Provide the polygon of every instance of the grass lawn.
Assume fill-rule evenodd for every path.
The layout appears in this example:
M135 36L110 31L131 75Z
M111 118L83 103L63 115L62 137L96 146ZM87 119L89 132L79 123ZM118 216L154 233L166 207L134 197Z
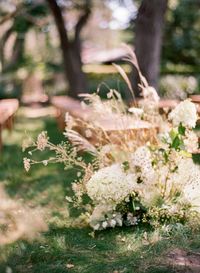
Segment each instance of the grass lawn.
M158 233L151 231L147 231L136 228L119 228L97 232L93 238L90 234L92 230L88 227L81 228L75 225L75 222L78 212L70 208L64 197L71 192L70 188L70 184L75 174L73 170L65 171L61 165L50 165L46 167L42 165L33 166L31 170L28 174L24 172L22 161L24 155L21 149L21 143L26 130L34 137L42 130L48 131L51 142L58 143L63 139L62 135L57 129L55 121L51 118L29 119L21 115L23 111L21 109L17 117L14 130L12 134L5 132L3 137L5 145L0 161L0 183L3 183L8 193L12 198L21 199L30 206L42 206L46 212L46 216L49 226L49 230L36 240L32 242L21 241L5 247L0 248L0 273L63 273L67 272L88 273L132 273L136 272L140 273L144 272L148 273L195 272L200 272L195 266L189 269L184 266L180 266L170 265L166 260L167 254L172 250L177 248L191 253L196 253L200 252L200 233L192 234L186 229L179 230L168 236L158 239Z

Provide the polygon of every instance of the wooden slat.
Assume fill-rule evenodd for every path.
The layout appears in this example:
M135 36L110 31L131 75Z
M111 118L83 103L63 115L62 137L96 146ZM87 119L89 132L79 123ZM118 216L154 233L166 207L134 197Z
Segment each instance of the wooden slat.
M0 124L2 124L2 125L13 115L14 115L17 110L19 106L19 103L17 99L6 99L4 100L0 100Z
M10 130L12 129L13 119L13 117L19 106L19 103L17 99L5 99L1 100L0 101L0 150L1 150L3 145L2 136L2 131L4 127L8 128Z
M64 113L69 112L70 114L71 115L76 118L79 118L86 121L89 120L91 115L92 115L92 111L88 108L87 109L83 109L81 106L81 104L79 101L69 97L65 96L53 96L51 100L52 105L53 105L62 112Z

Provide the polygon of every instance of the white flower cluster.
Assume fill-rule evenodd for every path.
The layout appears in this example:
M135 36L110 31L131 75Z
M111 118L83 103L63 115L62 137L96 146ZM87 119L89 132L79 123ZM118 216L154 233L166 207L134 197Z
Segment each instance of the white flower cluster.
M137 168L139 167L139 176L144 183L151 183L154 181L155 175L154 168L153 170L152 164L152 160L150 151L146 146L142 146L137 149L132 156L132 162L133 166Z
M198 141L198 137L196 133L194 131L190 130L186 130L185 137L183 140L184 144L186 150L191 153L195 153L198 149L199 144Z
M191 204L195 209L200 210L200 165L195 164L192 159L193 158L184 158L179 163L177 172L174 176L173 178L175 183L179 185L180 185L183 194L184 201L185 201Z
M183 126L190 128L194 128L196 124L197 118L197 113L195 105L189 100L185 100L177 105L175 109L169 114L169 120L172 120L173 125L178 127L181 122Z
M121 213L113 211L112 208L112 206L106 205L97 205L94 209L91 216L90 215L89 223L90 221L90 226L95 230L100 230L105 229L109 227L113 228L116 226L122 226L123 222L122 216Z
M107 167L101 169L94 174L91 178L86 185L87 192L89 196L95 204L109 204L115 206L120 203L130 194L134 191L137 185L137 179L136 175L132 174L127 174L124 172L119 164L114 164L114 165Z

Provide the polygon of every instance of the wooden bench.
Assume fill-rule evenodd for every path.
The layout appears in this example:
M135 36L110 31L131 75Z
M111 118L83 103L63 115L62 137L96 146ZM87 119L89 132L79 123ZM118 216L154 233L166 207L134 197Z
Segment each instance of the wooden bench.
M15 114L19 106L19 103L17 99L2 99L4 100L0 100L0 149L2 149L3 142L2 141L2 131L5 127L6 128L10 130L12 129L13 121L14 114Z
M56 96L51 99L52 104L57 110L57 119L59 127L63 130L65 127L65 115L67 111L72 117L77 119L92 123L109 136L114 143L118 143L121 141L125 141L126 136L130 136L128 138L136 138L144 139L147 141L150 135L154 135L158 131L158 127L151 124L149 122L136 120L132 117L127 115L123 115L113 114L108 116L104 115L98 115L93 109L88 106L83 108L80 102L69 97L65 96ZM80 131L87 139L87 137L84 133L84 128L78 128L79 133ZM94 138L89 140L93 142L99 141L93 136ZM127 141L131 139L126 139Z
M68 112L72 117L80 119L85 121L89 121L90 117L92 114L92 110L88 108L84 110L79 101L74 99L67 96L55 96L51 98L51 104L56 108L57 112L57 120L59 127L59 128L64 129L65 127L65 114Z
M198 94L194 95L190 95L189 97L193 103L195 103L198 113L200 113L200 95L196 95Z

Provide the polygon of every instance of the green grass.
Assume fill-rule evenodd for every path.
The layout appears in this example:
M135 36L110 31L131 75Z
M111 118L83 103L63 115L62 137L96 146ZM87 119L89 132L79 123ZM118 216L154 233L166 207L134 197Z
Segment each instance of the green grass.
M55 143L60 142L63 138L62 134L56 129L56 124L54 120L49 118L31 120L19 115L16 120L15 128L12 134L5 132L3 137L5 145L0 161L0 181L5 187L8 193L12 198L21 199L26 203L32 206L42 206L46 211L49 226L49 230L36 240L32 242L20 241L0 249L0 273L8 272L8 268L11 268L13 273L63 273L67 272L88 273L109 273L114 272L135 273L155 273L186 272L184 268L179 270L166 264L165 257L169 250L177 247L183 249L195 251L200 251L200 233L192 234L186 230L175 232L170 236L157 240L155 232L136 228L118 228L95 233L94 239L90 234L92 230L88 227L80 228L77 226L73 225L78 213L70 208L65 200L65 196L71 192L70 187L71 182L75 176L74 170L65 171L61 165L50 165L46 167L41 165L34 166L28 174L24 172L22 161L24 155L21 150L21 143L26 129L34 138L41 130L48 130L51 141ZM74 268L68 268L66 264L73 264Z

